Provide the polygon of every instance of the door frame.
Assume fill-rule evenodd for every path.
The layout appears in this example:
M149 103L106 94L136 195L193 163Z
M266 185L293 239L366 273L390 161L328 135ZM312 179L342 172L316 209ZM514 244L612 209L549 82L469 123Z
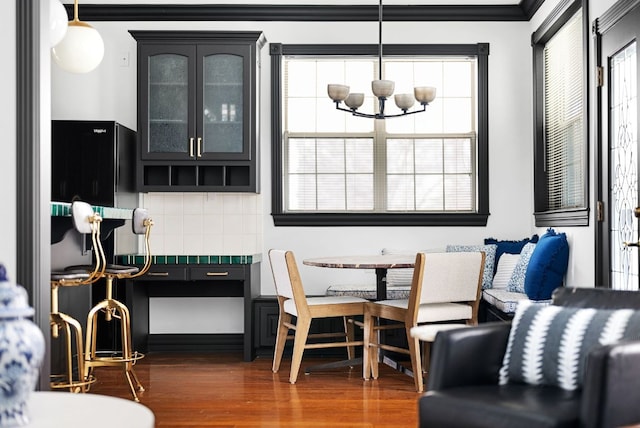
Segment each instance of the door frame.
M594 97L595 107L593 117L595 121L595 141L596 193L595 262L595 287L611 288L610 277L610 265L609 250L610 242L608 230L609 226L609 220L607 215L609 203L609 157L603 155L604 146L608 146L608 128L609 116L602 113L603 101L608 95L605 91L604 79L608 79L604 72L608 70L607 64L603 64L602 55L602 37L634 9L640 6L640 0L620 0L613 5L599 17L594 20L592 26L592 33L594 40L594 52L596 68ZM606 132L607 136L602 135Z

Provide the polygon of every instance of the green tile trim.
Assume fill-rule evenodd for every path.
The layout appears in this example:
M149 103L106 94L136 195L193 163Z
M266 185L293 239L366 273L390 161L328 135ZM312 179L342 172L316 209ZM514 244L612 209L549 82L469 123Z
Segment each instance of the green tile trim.
M104 219L122 219L127 220L132 218L133 209L97 206L93 206L94 211L100 215ZM50 210L51 216L60 217L71 216L71 203L61 202L50 202Z

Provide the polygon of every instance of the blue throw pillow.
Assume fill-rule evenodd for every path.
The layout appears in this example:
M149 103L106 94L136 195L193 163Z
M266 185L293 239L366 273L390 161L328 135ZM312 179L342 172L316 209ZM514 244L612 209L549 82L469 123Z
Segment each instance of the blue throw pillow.
M531 257L535 249L537 244L529 242L523 247L518 260L510 278L507 284L507 290L511 292L521 293L525 293L525 279L528 266Z
M495 260L494 274L497 269L498 263L501 255L505 253L510 254L520 254L524 246L528 243L536 243L539 237L536 233L530 238L525 238L521 240L500 240L493 238L488 238L484 239L484 244L487 245L493 244L497 245Z
M602 309L565 307L522 301L518 305L511 327L510 334L499 377L499 383L503 385L510 382L525 383L533 385L554 385L566 390L574 390L582 387L587 356L592 349L599 346L618 343L622 340L637 340L640 336L640 311L629 309L608 310Z
M529 261L526 272L524 286L524 291L531 300L547 300L551 298L552 293L555 289L563 284L563 279L568 267L569 247L565 233L557 233L552 229L548 229L546 233L539 239Z

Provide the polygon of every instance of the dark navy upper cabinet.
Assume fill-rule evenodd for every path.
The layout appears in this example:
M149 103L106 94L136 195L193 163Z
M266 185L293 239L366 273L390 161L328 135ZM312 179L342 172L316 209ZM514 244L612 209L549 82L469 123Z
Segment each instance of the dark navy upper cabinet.
M138 102L139 166L137 180L138 189L142 191L258 191L257 163L258 153L258 52L265 42L261 32L151 31L130 31L138 43Z

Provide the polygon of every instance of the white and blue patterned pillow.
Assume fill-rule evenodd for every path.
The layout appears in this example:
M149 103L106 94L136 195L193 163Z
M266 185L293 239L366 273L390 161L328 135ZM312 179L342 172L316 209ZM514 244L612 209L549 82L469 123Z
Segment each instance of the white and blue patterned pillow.
M536 246L536 243L527 243L523 248L520 254L520 257L516 265L513 270L511 277L507 285L507 290L511 292L525 293L525 289L524 287L527 268L532 254Z
M499 382L502 385L512 382L521 382L533 385L552 385L567 390L576 390L582 386L587 355L595 347L611 344L627 339L640 339L640 311L629 309L614 310L540 305L529 301L520 301L512 323L507 348L500 371Z
M492 286L497 245L495 244L491 244L487 245L447 245L446 250L448 252L485 252L485 264L483 274L482 289L490 289Z

